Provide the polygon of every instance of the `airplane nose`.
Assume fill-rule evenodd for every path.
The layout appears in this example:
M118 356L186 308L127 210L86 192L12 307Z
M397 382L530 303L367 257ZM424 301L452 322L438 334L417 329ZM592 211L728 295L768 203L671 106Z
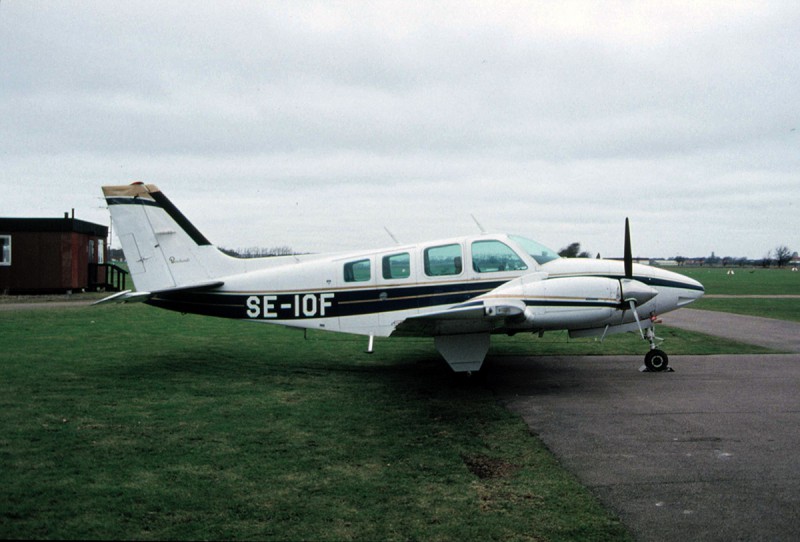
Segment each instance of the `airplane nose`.
M691 289L693 293L694 291L695 297L693 298L697 299L703 296L705 292L704 287L699 281L686 277L685 278L687 284Z
M684 275L675 274L677 279L678 277L683 287L680 291L677 302L677 306L680 307L686 305L695 301L703 296L705 292L704 287L700 282Z

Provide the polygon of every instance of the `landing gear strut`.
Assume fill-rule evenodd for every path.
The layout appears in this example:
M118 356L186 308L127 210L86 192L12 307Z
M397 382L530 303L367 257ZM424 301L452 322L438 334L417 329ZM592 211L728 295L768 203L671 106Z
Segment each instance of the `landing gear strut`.
M645 356L644 360L645 366L645 370L651 372L656 372L673 371L669 366L669 361L666 353L656 347L656 339L654 331L652 327L647 329L646 338L650 343L650 349Z

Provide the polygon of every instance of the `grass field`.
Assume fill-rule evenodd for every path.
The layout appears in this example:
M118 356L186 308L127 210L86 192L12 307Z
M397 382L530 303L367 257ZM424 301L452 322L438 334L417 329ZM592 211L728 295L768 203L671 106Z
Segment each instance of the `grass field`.
M742 268L733 268L734 274L729 276L727 268L676 268L672 269L700 281L704 285L707 295L800 295L800 273L792 272L788 269Z
M371 356L362 355L363 341L340 335L315 334L306 342L298 331L173 314L142 306L0 312L2 364L0 456L2 460L0 532L1 538L374 540L379 539L619 539L626 531L551 456L518 419L506 412L479 380L456 377L434 355L428 341L402 341Z
M705 287L707 295L743 296L735 298L703 298L691 305L691 308L728 312L796 321L800 321L800 298L753 298L744 296L761 295L765 296L800 295L800 274L786 269L736 268L733 275L727 274L727 268L681 268L680 272L699 280Z
M479 375L470 378L450 372L427 339L378 340L374 356L364 356L365 338L300 331L169 313L142 305L0 311L0 538L118 539L443 540L622 540L630 538L618 519L604 510L527 429L523 422L502 408ZM604 342L568 339L565 333L548 333L542 339L527 335L494 338L488 361L507 355L564 354L641 354L647 347L635 334L611 337ZM799 294L800 277L787 271L744 270L731 277L719 269L681 270L703 282L709 294L746 295ZM766 350L659 326L669 354L754 353ZM797 319L798 299L703 299L694 306Z
M308 335L294 330L175 314L140 305L0 311L0 402L0 538L116 539L449 540L620 540L629 537L623 527L554 458L519 419L505 410L478 376L470 378L450 372L427 340L377 340L375 355L363 355L364 338L322 333ZM641 353L646 345L632 336L614 336L602 344L588 340L570 341L560 333L539 339L529 335L496 339L489 358L524 353ZM760 350L663 328L668 335L670 353Z

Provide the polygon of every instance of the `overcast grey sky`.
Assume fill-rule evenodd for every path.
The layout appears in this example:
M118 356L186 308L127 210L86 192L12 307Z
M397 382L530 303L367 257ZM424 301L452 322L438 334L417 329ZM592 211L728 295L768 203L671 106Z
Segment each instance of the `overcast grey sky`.
M621 256L624 218L632 218L634 253L652 256L762 256L780 243L800 251L800 2L382 2L311 2L1 1L0 6L0 189L0 216L60 216L74 207L78 218L108 224L99 186L142 181L158 185L213 243L229 247L288 245L299 251L342 250L392 245L384 226L404 243L477 232L471 213L488 229L522 234L557 249L577 240L594 255Z

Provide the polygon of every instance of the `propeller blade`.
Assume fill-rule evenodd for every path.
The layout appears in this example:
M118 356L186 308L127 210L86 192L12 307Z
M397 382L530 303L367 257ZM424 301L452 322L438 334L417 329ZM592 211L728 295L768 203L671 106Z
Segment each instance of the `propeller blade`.
M635 300L631 299L629 302L630 306L635 318L637 326L640 332L642 339L645 339L645 335L636 309L636 305Z
M625 278L633 278L633 263L631 243L629 221L630 220L626 217L625 223L624 256L624 260Z

